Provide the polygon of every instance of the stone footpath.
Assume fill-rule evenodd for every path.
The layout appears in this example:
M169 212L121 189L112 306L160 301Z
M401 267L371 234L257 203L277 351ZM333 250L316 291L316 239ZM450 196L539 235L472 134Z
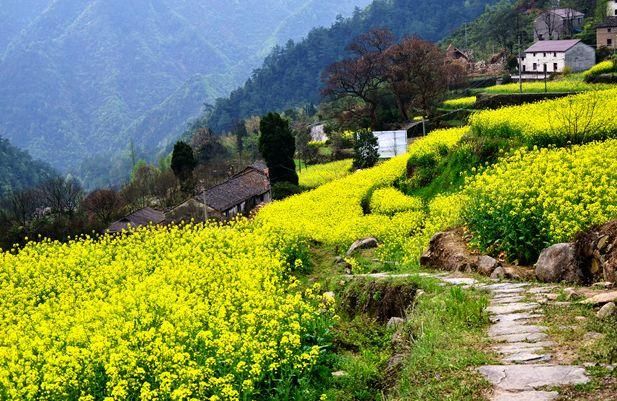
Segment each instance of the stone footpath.
M546 333L547 328L539 323L543 318L538 301L544 299L546 294L552 292L550 287L531 288L525 283L501 283L489 285L474 285L475 288L483 288L491 292L492 300L489 309L492 325L489 330L489 335L494 344L494 350L501 355L501 365L479 367L479 371L493 384L494 392L491 401L546 401L556 399L560 394L556 391L542 391L546 388L555 389L564 386L587 383L589 380L583 367L551 364L552 355L549 350L555 346ZM536 301L525 301L530 298Z
M547 401L554 400L559 396L558 387L587 383L589 379L583 367L566 365L551 364L552 356L550 350L557 345L546 334L547 328L540 323L543 317L539 302L547 302L547 294L551 293L553 287L533 287L526 283L505 283L483 284L472 278L451 277L444 273L420 273L421 276L427 276L441 280L444 284L455 285L487 291L491 294L491 303L488 309L492 323L488 334L493 343L493 348L501 357L501 365L482 366L478 369L494 387L491 401ZM403 275L373 274L368 276L376 278L393 277L406 277L414 275Z

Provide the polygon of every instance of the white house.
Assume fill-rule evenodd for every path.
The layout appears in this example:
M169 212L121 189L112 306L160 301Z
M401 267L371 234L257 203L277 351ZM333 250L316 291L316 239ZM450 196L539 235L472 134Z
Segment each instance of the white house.
M594 49L579 40L546 40L537 42L526 50L521 56L522 75L536 75L541 78L546 73L562 73L567 66L574 72L584 71L594 66L596 62L596 54Z
M610 16L617 16L617 0L608 0L607 4L608 2L607 8L608 6L607 15Z
M569 8L557 8L547 10L538 16L534 21L534 40L559 40L571 38L575 33L580 32L583 26L584 18L584 14L576 10Z

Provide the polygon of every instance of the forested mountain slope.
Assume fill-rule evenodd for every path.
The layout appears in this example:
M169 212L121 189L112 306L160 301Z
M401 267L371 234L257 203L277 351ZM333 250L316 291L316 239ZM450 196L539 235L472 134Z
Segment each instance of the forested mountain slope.
M6 0L0 10L0 110L0 134L21 148L63 170L77 170L83 160L93 156L115 156L133 140L138 149L148 150L174 137L174 129L199 112L203 103L224 95L247 78L250 72L275 44L302 37L315 25L330 24L338 13L350 14L356 5L365 6L370 0L253 0L226 2L214 0ZM163 112L160 127L158 117L173 99L172 113Z
M47 164L32 159L28 153L20 150L11 145L7 140L0 137L0 199L10 192L28 188L35 186L43 181L56 175L56 173Z
M372 28L387 27L399 36L410 35L417 35L429 40L438 41L466 22L471 21L483 11L486 5L494 3L494 0L376 0L368 7L362 11L356 11L351 18L337 21L331 28L321 28L313 30L306 39L298 43L289 43L285 46L276 48L266 59L264 63L242 87L233 92L229 98L218 100L209 121L211 127L216 131L227 130L239 119L255 114L262 114L268 111L283 109L301 104L319 102L321 85L320 78L321 71L328 65L346 55L345 48L352 38Z

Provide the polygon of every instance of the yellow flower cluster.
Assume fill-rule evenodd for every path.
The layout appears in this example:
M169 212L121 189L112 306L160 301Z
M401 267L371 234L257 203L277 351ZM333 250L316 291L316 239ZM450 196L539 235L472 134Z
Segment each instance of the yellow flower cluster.
M250 399L285 372L294 371L299 375L314 364L321 352L313 341L316 327L327 327L329 314L320 297L311 290L303 294L288 274L290 255L278 250L295 248L284 245L296 239L262 226L238 222L230 226L191 226L141 229L123 237L85 238L65 244L50 242L29 245L19 252L0 254L0 398L8 400L229 400Z
M507 107L496 110L485 111L477 113L471 116L470 121L472 132L479 137L495 137L519 139L523 144L544 146L553 145L563 146L569 143L583 143L617 137L617 120L614 113L617 108L617 89L602 91L595 91L555 100L550 100L519 106Z
M303 169L299 174L299 185L304 188L315 188L337 179L341 178L350 174L352 166L353 160L349 159L338 161L328 163L309 166Z
M421 211L423 208L423 203L421 198L408 196L393 187L387 187L385 188L380 188L373 192L370 202L370 208L372 213L388 215L394 215L401 212L410 211Z
M482 249L492 251L504 251L512 258L519 258L532 262L540 250L549 245L570 240L577 233L595 224L600 224L617 217L617 140L602 142L562 149L544 149L528 151L520 150L477 176L469 179L465 192L470 200L465 207L464 216L467 224L474 234L476 242Z
M584 82L580 79L567 79L547 82L545 87L544 81L533 81L523 82L523 93L543 93L547 90L549 93L568 92L582 92L611 89L616 87L615 85L607 84L591 84ZM491 94L515 94L520 92L520 83L509 83L490 87L485 89L484 92Z
M438 158L446 154L453 147L460 142L464 135L466 135L469 131L469 127L462 127L460 128L456 128L436 130L432 132L428 135L413 142L409 149L409 156L410 160L418 159L426 157Z
M477 96L471 96L469 97L465 97L454 99L450 99L443 102L443 107L447 109L468 109L473 108L477 100Z
M616 72L615 62L608 60L610 61L605 61L600 63L583 73L584 79L588 79L604 74L608 74Z

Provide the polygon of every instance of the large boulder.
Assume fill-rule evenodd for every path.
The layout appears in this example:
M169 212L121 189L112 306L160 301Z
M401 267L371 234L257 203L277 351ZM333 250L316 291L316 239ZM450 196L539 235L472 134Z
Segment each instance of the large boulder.
M378 243L377 239L373 238L368 238L364 239L358 240L352 244L347 252L346 256L350 256L357 251L363 249L368 249L377 248L379 244Z
M477 269L478 273L482 274L486 276L491 276L496 269L501 266L500 262L494 258L484 255L479 257L478 262Z
M583 279L577 260L576 251L574 244L566 243L554 245L542 251L538 260L535 266L535 272L537 279L543 282L556 282L582 283Z
M454 230L435 234L431 240L428 249L421 257L420 262L422 266L449 271L464 271L468 272L475 271L478 265L478 257L471 254L467 248L467 245L463 237L461 230Z

